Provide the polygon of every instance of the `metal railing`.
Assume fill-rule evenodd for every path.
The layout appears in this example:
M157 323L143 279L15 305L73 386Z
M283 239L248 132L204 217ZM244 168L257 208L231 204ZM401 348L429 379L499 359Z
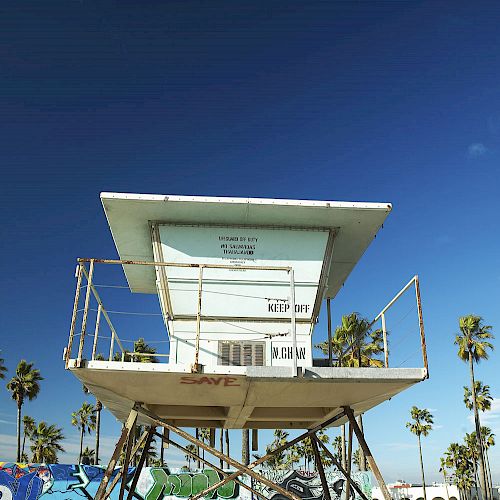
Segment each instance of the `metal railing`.
M193 366L193 371L199 371L199 361L201 326L202 321L206 318L202 314L203 280L204 270L209 269L272 271L279 271L286 272L289 277L289 291L290 295L287 300L290 304L290 322L292 338L292 347L294 354L297 351L295 293L294 271L292 267L286 266L258 266L242 265L234 266L219 264L203 264L141 261L106 259L89 259L79 258L76 273L77 282L68 342L64 355L65 364L68 369L75 338L79 336L78 350L76 360L76 367L83 366L83 355L86 336L93 335L93 341L91 355L91 361L96 359L98 341L101 322L101 318L104 318L111 333L108 361L115 361L115 342L121 352L121 361L125 361L126 356L139 356L154 357L161 356L168 357L170 354L148 353L135 352L125 349L119 337L93 281L96 264L116 264L121 266L128 265L151 266L155 267L160 283L165 283L166 277L160 270L170 267L175 268L198 268L198 278L195 349ZM92 296L97 303L97 313L93 334L89 334L87 326ZM172 311L164 311L166 297L165 301L160 300L163 318L166 325ZM80 333L76 333L78 312L82 312L81 327ZM83 310L79 309L81 291L85 288L85 296ZM297 375L297 356L293 355L293 375ZM164 292L169 288L165 284L158 293ZM84 277L87 285L82 284Z
M386 316L387 313L410 288L414 287L416 306L418 318L418 326L420 338L420 343L423 365L426 371L427 378L429 377L426 341L425 336L422 309L421 302L420 287L418 275L415 275L387 304L376 316L367 327L364 331L363 335L370 331L375 324L380 321L382 333L384 359L383 364L385 368L389 368L389 358L388 335ZM337 360L339 364L344 356L355 348L357 343L363 339L356 338L340 355Z

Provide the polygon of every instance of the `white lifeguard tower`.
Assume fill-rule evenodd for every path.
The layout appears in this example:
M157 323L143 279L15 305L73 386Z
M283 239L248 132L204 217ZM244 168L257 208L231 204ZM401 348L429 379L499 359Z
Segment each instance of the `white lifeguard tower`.
M308 429L302 437L314 436L319 429L349 421L359 439L365 442L353 418L428 377L427 361L417 276L413 278L376 318L382 322L385 352L383 368L337 366L332 354L321 362L312 358L312 337L323 303L334 298L392 210L389 203L367 203L202 197L101 193L101 198L120 259L78 259L77 288L68 346L65 351L66 365L119 420L127 422L108 470L112 469L136 421L151 426L146 439L152 439L155 426L162 426L200 446L206 447L180 427L201 427L235 429L289 428ZM122 266L131 292L157 295L169 342L168 363L127 363L127 353L93 282L97 266L115 264ZM385 315L397 298L414 285L424 366L417 368L390 368ZM109 359L97 359L96 348L100 325L105 319L111 331ZM228 478L232 479L245 472L264 482L257 472L224 455L224 460L239 471ZM103 497L111 471L99 489L98 499ZM89 314L91 301L97 304L97 316ZM294 499L292 494L272 483L281 494ZM380 481L378 470L374 461L369 464ZM219 456L212 443L210 452ZM94 339L86 344L86 336Z

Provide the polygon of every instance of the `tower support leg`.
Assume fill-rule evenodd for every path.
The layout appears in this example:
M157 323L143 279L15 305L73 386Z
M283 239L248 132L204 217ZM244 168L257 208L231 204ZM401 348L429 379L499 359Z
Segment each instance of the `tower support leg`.
M155 427L151 426L147 432L144 447L139 460L136 470L135 470L133 479L127 496L127 500L131 500L133 498L136 487L143 467L146 461L147 456L152 439L155 432Z
M350 480L352 487L360 496L364 500L369 500L362 490L359 487L355 481L351 478L350 473L345 470L341 464L325 445L325 444L318 440L317 439L317 443L324 451L340 471L346 478L348 480Z
M321 480L323 491L323 497L327 500L331 500L330 490L329 489L328 484L322 462L320 451L319 452L317 441L319 440L315 434L310 437L312 449L313 449L314 456L316 467L318 471Z
M352 427L364 454L370 466L371 471L372 471L376 478L380 487L385 500L391 500L391 496L382 475L366 442L363 433L359 427L354 416L353 410L349 407L344 407L344 410L349 420L351 427Z
M102 479L95 497L96 500L103 500L105 495L110 478L114 471L117 462L119 458L126 440L128 437L132 428L134 427L137 420L138 412L134 409L132 409L122 430L121 434L107 468Z

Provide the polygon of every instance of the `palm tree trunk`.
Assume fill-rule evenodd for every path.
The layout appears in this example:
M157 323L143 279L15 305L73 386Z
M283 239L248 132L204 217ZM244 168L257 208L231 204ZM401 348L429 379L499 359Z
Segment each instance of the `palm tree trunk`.
M23 457L24 453L26 437L26 432L24 428L23 429L23 441L21 451L21 457Z
M481 435L479 415L477 406L475 385L475 381L473 363L472 353L469 349L469 363L471 382L472 399L475 423L476 431L476 440L478 444L479 452L479 476L481 492L483 500L489 500L489 492L487 491L487 487L484 458L484 453Z
M81 429L80 444L80 451L79 455L78 464L81 464L83 451L83 442L84 430L83 425Z
M250 454L249 449L249 429L243 429L242 432L242 462L244 465L248 465L249 463Z
M225 432L225 437L226 451L226 455L229 456L230 450L229 430L230 429L226 429ZM229 464L226 465L229 467Z
M364 453L360 445L359 444L358 449L360 460L359 459L360 465L359 464L360 471L366 471L367 469L366 458ZM358 417L358 424L362 434L364 434L363 429L363 424L362 417L361 413Z
M417 435L418 439L419 452L420 458L420 462L422 479L422 483L424 500L427 500L426 494L425 477L424 469L422 452L420 435L419 434Z
M220 433L220 451L223 455L224 451L224 430L221 426ZM224 462L221 457L220 462L220 467L222 470L224 466Z
M100 434L100 416L102 408L102 404L100 401L96 401L96 431L95 448L95 452L94 465L98 465L99 463L99 456Z
M346 445L346 433L345 424L343 424L341 428L341 463L343 468L345 469L347 468Z
M21 448L20 443L21 423L21 413L22 403L18 401L17 416L17 462L21 462L21 453L20 455Z

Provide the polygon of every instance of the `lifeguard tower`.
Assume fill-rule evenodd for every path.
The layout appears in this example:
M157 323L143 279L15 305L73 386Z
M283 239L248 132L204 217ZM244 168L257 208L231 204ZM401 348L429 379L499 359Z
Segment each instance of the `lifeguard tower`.
M246 473L293 500L295 496L255 471L255 467L269 458L270 454L246 466L192 436L181 428L207 427L213 429L305 429L304 433L274 454L306 437L311 437L321 477L325 482L318 447L325 446L314 437L319 430L349 421L388 500L389 494L354 417L428 377L426 352L418 280L415 276L372 322L381 322L384 344L384 368L339 366L331 351L324 360L313 359L312 336L324 301L328 306L328 331L331 336L330 304L390 213L391 204L288 200L197 197L102 193L101 199L120 259L78 259L77 286L69 340L64 356L66 365L125 426L96 498L104 498L117 458L128 440L126 465L130 457L132 429L138 423L150 426L142 440L151 440L158 425L211 452L237 470L233 474L219 470L224 479L193 498L198 498L226 482ZM165 363L129 362L145 354L126 351L94 282L98 266L114 264L122 266L131 293L157 295L169 347ZM385 316L397 299L414 287L423 360L420 368L390 368ZM98 359L96 348L102 323L107 325L111 333L108 359ZM164 433L161 438L186 450ZM122 480L121 497L126 489Z

